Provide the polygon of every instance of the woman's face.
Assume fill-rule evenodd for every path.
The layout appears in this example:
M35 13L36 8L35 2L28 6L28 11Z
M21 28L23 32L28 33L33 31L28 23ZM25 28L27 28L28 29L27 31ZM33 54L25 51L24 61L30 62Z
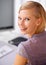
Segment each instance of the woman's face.
M37 20L34 15L33 12L35 11L32 9L28 9L24 10L21 10L18 16L18 24L20 29L23 34L28 34L30 36L35 33L35 32L37 28L37 23L36 25Z

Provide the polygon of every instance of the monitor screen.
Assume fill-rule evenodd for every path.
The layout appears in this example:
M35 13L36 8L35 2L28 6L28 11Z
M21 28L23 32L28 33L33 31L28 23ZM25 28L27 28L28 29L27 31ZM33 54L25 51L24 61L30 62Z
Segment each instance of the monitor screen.
M14 27L14 2L13 1L15 0L0 0L0 30L7 29L15 28Z

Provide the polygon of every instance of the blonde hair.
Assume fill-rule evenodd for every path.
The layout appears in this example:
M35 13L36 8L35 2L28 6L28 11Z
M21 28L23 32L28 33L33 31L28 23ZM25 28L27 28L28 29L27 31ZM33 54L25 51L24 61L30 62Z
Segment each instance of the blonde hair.
M45 13L46 14L44 9L42 5L40 3L32 1L27 1L26 3L22 4L19 10L19 14L21 10L29 9L34 8L35 14L36 19L37 18L41 17L42 19L42 23L40 25L37 29L35 33L38 33L43 31L44 29L45 31L45 25L46 17Z

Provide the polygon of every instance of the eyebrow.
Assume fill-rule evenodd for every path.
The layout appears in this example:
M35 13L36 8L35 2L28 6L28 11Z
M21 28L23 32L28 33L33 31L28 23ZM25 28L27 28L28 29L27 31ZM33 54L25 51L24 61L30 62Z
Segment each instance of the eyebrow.
M30 17L24 17L25 19L28 18L32 18ZM18 16L18 18L21 18L21 16Z

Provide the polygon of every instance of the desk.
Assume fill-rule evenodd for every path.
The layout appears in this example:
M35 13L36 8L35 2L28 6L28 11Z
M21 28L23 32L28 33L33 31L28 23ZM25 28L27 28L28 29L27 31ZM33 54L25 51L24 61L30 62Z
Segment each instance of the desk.
M22 35L21 33L17 33L16 31L11 31L7 30L9 31L1 31L0 34L0 41L2 41L2 40L6 42L8 42L8 41L13 39L19 36L23 36Z
M1 58L0 59L0 65L13 65L14 61L17 48L17 47L13 45L8 44L4 43L6 42L0 41L0 48L4 45L8 45L12 47L14 50L10 53L6 55Z

